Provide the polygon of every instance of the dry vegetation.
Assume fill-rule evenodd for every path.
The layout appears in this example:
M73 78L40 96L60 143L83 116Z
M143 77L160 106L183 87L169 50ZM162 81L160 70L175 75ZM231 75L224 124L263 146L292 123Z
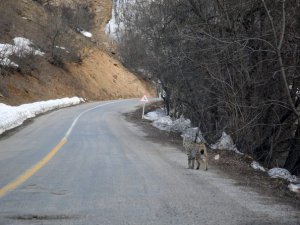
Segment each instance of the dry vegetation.
M83 1L37 0L0 0L0 43L11 43L14 37L24 37L30 39L36 47L45 53L43 57L31 55L22 58L13 55L10 59L18 64L20 68L1 67L0 86L0 102L14 104L75 95L93 100L100 99L108 99L133 97L138 97L146 93L152 92L151 88L145 81L138 79L109 55L107 50L108 42L103 31L105 25L111 14L111 0L95 1L87 0ZM93 38L88 38L79 33L79 28L93 33ZM136 90L133 94L130 90Z

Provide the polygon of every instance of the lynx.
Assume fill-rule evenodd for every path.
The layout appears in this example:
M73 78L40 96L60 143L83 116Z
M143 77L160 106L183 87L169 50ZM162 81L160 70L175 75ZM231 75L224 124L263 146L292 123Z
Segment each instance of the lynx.
M203 143L195 143L189 140L184 139L183 141L183 145L187 153L188 159L188 168L190 169L194 169L194 163L196 159L197 165L196 169L198 170L200 167L200 161L202 161L205 165L205 170L208 170L208 157L206 145Z

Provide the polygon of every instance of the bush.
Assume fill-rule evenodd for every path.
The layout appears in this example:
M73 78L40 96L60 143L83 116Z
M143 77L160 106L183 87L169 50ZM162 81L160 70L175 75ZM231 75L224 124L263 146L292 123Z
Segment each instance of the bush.
M82 63L82 56L80 52L80 47L81 43L77 39L76 35L78 35L76 31L78 27L83 28L86 30L90 29L93 25L93 15L89 9L88 5L85 1L81 3L74 3L73 7L69 6L65 4L60 6L52 6L48 5L47 8L48 14L47 25L43 25L44 35L45 40L42 44L44 45L49 58L49 62L54 65L61 67L63 67L65 63L69 62Z

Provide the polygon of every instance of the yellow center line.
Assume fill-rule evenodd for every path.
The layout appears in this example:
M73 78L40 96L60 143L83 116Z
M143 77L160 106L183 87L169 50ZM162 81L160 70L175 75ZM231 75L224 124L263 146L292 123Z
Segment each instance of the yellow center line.
M0 198L4 197L7 193L13 190L14 190L25 182L37 172L52 159L55 155L66 143L68 138L76 124L81 116L95 109L108 105L118 103L125 100L121 100L119 101L114 101L102 104L92 108L86 110L80 113L75 119L68 130L64 137L48 154L33 166L29 169L27 170L18 177L13 181L6 185L2 188L0 190Z
M0 190L0 198L4 197L8 192L13 190L25 182L31 177L38 171L53 158L58 151L66 144L67 140L66 138L63 138L48 154L37 163L29 169L23 173L13 181L2 188Z

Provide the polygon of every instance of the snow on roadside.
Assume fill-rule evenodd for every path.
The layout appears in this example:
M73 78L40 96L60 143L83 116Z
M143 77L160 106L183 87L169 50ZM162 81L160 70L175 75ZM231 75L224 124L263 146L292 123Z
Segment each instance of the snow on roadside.
M296 193L300 193L300 188L299 177L298 179L295 175L291 175L291 173L287 170L283 168L273 168L269 170L268 171L268 175L272 178L278 178L286 180L291 183L288 186L289 190Z
M221 137L216 143L211 145L210 147L211 149L228 150L233 151L239 154L244 154L239 151L238 150L235 145L230 135L226 134L226 132L222 132L222 136Z
M152 124L152 125L157 128L161 130L170 131L178 133L182 133L186 130L191 127L191 121L188 119L186 119L182 116L180 116L180 118L173 121L170 116L166 116L166 114L164 110L162 109L158 109L158 110L147 113L144 117L144 118L154 122Z
M157 128L161 130L170 131L181 133L181 137L185 140L194 141L195 138L198 131L197 127L191 127L191 122L189 119L185 119L182 115L178 120L173 121L170 116L166 116L166 112L162 109L158 109L148 113L143 117L148 120L153 121L152 125ZM268 175L274 178L281 178L286 180L290 182L288 187L291 191L295 192L300 193L300 186L298 178L295 176L290 174L288 170L281 168L275 168L268 170ZM210 145L210 149L229 150L233 151L239 154L243 154L237 149L231 137L223 131L221 138L214 144ZM267 172L267 170L257 162L253 161L250 166L255 170L261 171L263 172ZM197 139L197 143L207 143L200 130ZM215 160L219 160L219 155L215 156Z
M163 116L166 115L162 113L161 109L159 110L153 111L146 114L144 118L153 121L152 125L157 128L161 130L177 132L177 133L181 133L182 138L187 139L194 140L198 131L198 128L191 128L191 122L189 119L185 119L182 115L178 120L173 121L170 116ZM230 150L235 152L239 154L243 154L237 149L232 139L229 135L224 132L223 132L221 137L216 143L211 145L210 148L214 149L225 150ZM202 134L200 130L199 136L197 140L197 142L202 142L206 143L205 139L204 139Z
M288 186L289 190L293 192L300 193L300 186L299 179L294 175L293 175L287 170L283 168L273 168L269 170L268 171L257 162L255 161L254 160L251 164L251 167L256 170L262 171L263 172L267 172L270 177L273 178L278 178L283 179L291 183Z
M174 122L173 120L173 126L172 124L171 131L173 132L182 133L186 131L187 129L191 127L191 121L189 119L185 119L183 115L182 114L178 120L177 118Z
M292 184L292 183L288 185L289 190L293 192L300 193L300 184Z
M258 163L259 162L254 161L251 163L251 167L255 170L262 171L262 172L266 172L265 168Z
M173 124L173 122L170 116L163 116L165 117L161 117L157 120L152 123L153 126L161 130L170 131Z
M279 178L284 179L290 182L297 182L297 177L293 175L291 175L291 173L287 170L283 168L273 168L269 170L268 171L268 175L272 178Z
M184 131L181 135L181 137L185 140L194 141L195 138L197 134L198 130L198 128L196 127L192 127L194 128L189 128ZM200 131L197 138L196 142L199 143L206 143L206 141L203 136L201 132L202 131Z
M148 120L153 121L152 125L157 128L161 130L176 132L181 134L181 137L192 141L194 140L196 135L198 131L198 127L191 128L191 120L187 119L182 115L177 119L173 121L170 116L166 116L166 111L162 108L158 109L155 109L157 110L149 112L143 118ZM206 142L202 135L201 130L197 139L198 143L202 142L206 143Z
M25 104L18 106L11 106L0 103L0 135L6 131L14 128L21 125L25 120L34 117L39 114L56 109L74 105L79 104L84 101L82 98L75 97L71 98L65 98L54 100L44 101L27 104Z
M167 116L167 115L164 109L162 108L160 108L154 111L148 112L145 116L144 114L144 119L146 119L152 121L158 120L158 119L162 117Z

